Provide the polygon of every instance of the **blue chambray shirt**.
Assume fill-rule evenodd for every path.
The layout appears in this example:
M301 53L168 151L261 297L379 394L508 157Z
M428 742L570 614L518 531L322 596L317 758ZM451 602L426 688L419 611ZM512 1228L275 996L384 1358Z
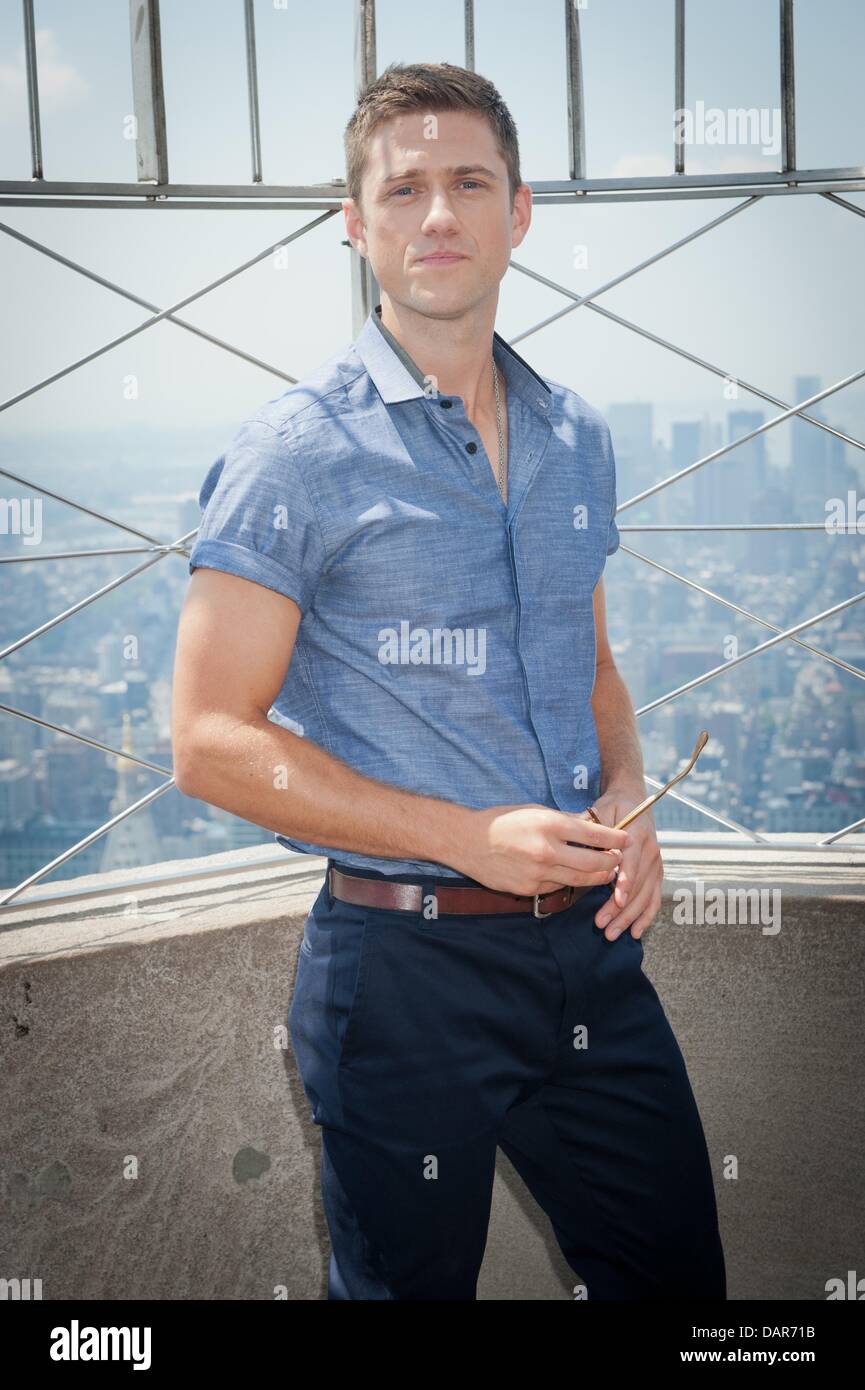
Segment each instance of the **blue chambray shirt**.
M595 677L593 594L608 556L617 549L615 465L609 429L602 416L573 390L537 374L496 332L492 351L507 385L508 446L507 505L503 502L486 451L459 397L439 394L380 320L379 304L353 343L245 420L226 451L210 467L198 497L204 513L188 566L225 570L289 596L303 611L293 657L269 717L371 778L414 792L476 808L533 803L573 812L584 810L600 795L600 757L590 699ZM458 871L437 861L382 858L275 835L286 848L389 874L460 878Z

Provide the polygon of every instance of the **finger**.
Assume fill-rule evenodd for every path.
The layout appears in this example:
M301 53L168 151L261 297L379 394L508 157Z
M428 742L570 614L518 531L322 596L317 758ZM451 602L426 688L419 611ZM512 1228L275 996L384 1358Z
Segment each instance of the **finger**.
M655 885L649 881L642 884L633 894L628 904L617 912L611 900L602 906L596 919L596 924L604 930L609 940L613 940L643 912L651 901Z
M584 815L563 812L557 818L558 824L554 825L553 834L560 837L563 844L587 845L603 849L623 849L633 841L629 832L594 822Z
M543 893L553 891L558 888L569 886L589 887L611 883L616 868L607 862L602 870L592 873L582 870L575 872L573 868L561 865L545 866L545 872L553 876L545 880L538 886L538 892Z
M651 905L631 926L631 935L638 940L655 919L660 908L660 898L656 906Z
M630 928L633 935L639 923L641 933L654 920L660 908L661 902L661 888L657 887L650 892L648 903L632 904L619 915L619 919L606 928L607 939L614 940L626 930Z
M632 892L634 887L640 880L640 862L642 854L642 846L637 844L629 847L623 852L616 878L616 887L614 897L616 905L620 908L624 906Z
M566 869L581 869L585 873L606 873L612 867L621 864L624 853L623 849L592 849L586 845L569 845L557 840L551 840L551 847L556 859L556 865L566 867Z

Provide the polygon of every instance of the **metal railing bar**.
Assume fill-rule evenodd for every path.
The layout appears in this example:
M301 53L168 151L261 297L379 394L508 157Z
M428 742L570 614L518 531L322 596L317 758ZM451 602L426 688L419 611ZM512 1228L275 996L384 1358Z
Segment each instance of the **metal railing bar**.
M253 202L206 200L196 201L155 199L148 195L143 199L125 200L75 198L56 198L14 197L0 196L0 206L72 208L101 208L121 210L135 209L172 210L277 210L283 212L307 211L321 209L329 211L332 215L340 211L341 200L306 199L281 201L273 200L257 200ZM785 190L791 193L798 190Z
M772 631L779 633L783 630L768 620L666 566L622 543L620 550L640 560L719 604ZM813 655L817 655L858 678L865 680L865 671L848 663L828 652L793 636L788 639Z
M684 0L675 0L674 33L674 111L679 112L685 108L685 7ZM685 174L685 143L674 140L674 172L678 175Z
M4 223L0 222L0 230L34 250L61 264L95 283L148 310L159 312L160 306L111 281L86 267L75 262L27 236ZM191 323L174 315L169 315L166 321L177 325L218 347L293 384L297 383L297 378Z
M168 156L164 101L159 0L129 0L130 49L133 104L135 123L135 150L138 181L162 185L169 181Z
M312 184L273 185L154 182L145 186L136 182L125 182L66 180L42 181L36 189L30 180L0 180L0 193L7 195L30 195L31 201L42 203L46 196L76 196L131 199L139 205L146 201L165 200L181 197L193 199L220 198L230 200L242 197L255 203L267 198L285 200L322 198L341 202L347 195L345 180L335 178ZM782 193L789 191L791 175L800 186L827 183L847 184L865 179L865 164L851 166L794 170L783 172L773 170L715 174L660 175L640 177L608 177L577 180L527 180L537 195L560 194L579 194L582 202L591 192L683 192L692 196L702 188L734 194L737 188L777 188Z
M813 852L819 852L820 858L832 852L840 855L851 856L847 863L856 863L851 857L859 847L853 849L843 846L828 846L816 841L809 840L793 843L771 839L758 843L747 840L736 841L734 845L722 838L708 838L708 832L695 832L705 837L698 842L685 838L688 832L658 830L658 836L662 850L666 847L681 849L692 848L697 852L703 849L729 849L737 854L741 852L753 853L765 849L776 850L780 857L769 861L774 867L783 868L789 863L784 856L791 854L799 856Z
M838 381L773 417L759 426L655 484L649 488L620 504L617 510L624 510L641 502L690 473L767 431L790 417L799 413L801 409L833 394L865 376L865 367Z
M681 793L670 791L667 795L671 798L706 816L712 820L733 830L758 844L767 844L766 839L757 832L719 813L713 811L696 801ZM664 783L647 776L644 779L653 787L660 788Z
M465 60L464 65L468 71L475 71L475 27L474 0L464 0L464 48Z
M355 0L354 57L354 70L358 92L377 77L375 0Z
M136 764L141 767L167 777L173 777L173 771L124 751L111 746L67 728L62 727L28 712L0 702L0 711L13 715L38 725L59 735L68 737L88 745L98 750Z
M79 612L92 603L162 560L167 550L160 551L133 569L114 579L98 590L87 596L28 634L20 638L0 651L0 662L33 640Z
M582 180L585 176L586 160L584 95L579 8L578 0L564 0L568 151L570 180Z
M794 634L831 616L862 600L865 596L865 590L839 603L783 631L748 651L717 666L663 696L656 699L636 710L635 715L640 716L725 673L747 660L789 638Z
M7 409L64 377L156 324L168 318L178 310L197 300L216 288L226 283L272 254L276 250L300 237L330 218L334 213L327 212L258 253L253 257L127 331L25 390L0 403L0 412Z
M18 564L36 561L53 561L77 558L97 558L107 556L147 553L153 553L153 547L117 547L48 553L35 553L0 557L0 564ZM188 557L190 551L176 544L156 547L161 552L175 551Z
M33 180L42 180L44 176L41 137L41 125L38 86L38 69L35 36L35 24L33 6L33 0L23 0L24 40L28 110L32 176Z
M251 148L252 172L253 183L262 183L262 174L259 99L253 0L244 0L244 22Z
M846 200L831 192L824 192L822 195L828 200L860 216L865 217L865 210L857 205Z
M611 311L602 305L592 302L586 307L623 327L635 332L641 336L724 379L733 380L744 390L770 403L786 409L790 403L767 392L761 388L703 359L678 345ZM809 415L799 410L798 417L853 447L865 450L865 442L847 434L815 416Z
M788 185L792 174L799 183L811 184L823 181L845 182L865 178L865 164L844 167L783 171L774 170L744 171L717 174L699 173L680 175L669 174L633 177L607 177L578 180L537 180L531 186L540 193L564 193L590 191L643 191L672 189L690 191L700 187L725 188L756 186Z
M32 884L38 882L48 874L88 847L128 817L143 808L176 785L173 777L160 786L148 793L138 801L89 834L0 897L0 907L4 907Z
M747 199L640 262L585 294L579 295L528 267L511 260L510 266L530 278L565 295L573 302L529 328L517 334L509 340L511 344L516 344L619 285L691 242L697 239L746 209L760 201L758 196Z
M830 846L843 837L858 829L862 828L865 824L865 816L826 838L817 842L818 847Z
M781 108L782 117L781 166L783 172L795 171L796 158L795 79L794 54L794 11L793 0L780 0L780 20L779 29Z
M789 409L788 403L739 378L690 352L594 302L599 296L618 283L652 263L655 257L640 264L621 276L598 287L584 296L577 295L565 286L513 261L509 262L511 267L572 299L573 304L511 340L515 344L525 337L561 317L563 313L585 305L598 313L688 360L726 379L734 380L745 389L767 401ZM795 413L803 419L853 446L865 450L865 443L836 430L826 422L805 414L798 408ZM712 228L726 218L719 218L691 234L689 240ZM662 251L659 256L665 255L684 243L679 241ZM732 212L740 210L748 204L744 203Z
M29 196L7 196L0 194L0 207L78 207L83 208L181 210L275 210L286 212L326 209L334 213L340 211L344 193L335 199L257 199L253 201L223 201L204 198L194 201L147 197L127 200L63 197L51 198L33 193ZM623 204L678 200L724 199L745 194L748 190L744 188L731 191L712 189L622 192L618 194L596 193L581 195L577 192L570 198L538 193L533 196L533 205L561 206L618 203ZM792 183L759 190L759 197L810 195L830 196L832 185L799 186ZM865 180L841 185L846 192L865 192Z
M4 476L20 484L24 489L61 502L93 518L137 537L162 551L167 547L156 538L126 523L102 513L53 490L38 484L5 468L0 467L0 476Z
M575 190L569 195L533 194L533 205L540 205L565 207L576 206L583 207L594 204L617 204L646 203L655 201L670 202L682 200L729 199L735 196L742 196L752 190L743 186L729 190L710 188L701 188L689 191L678 188L658 191L623 191L619 193L595 192L582 194L579 190ZM838 185L820 184L801 186L791 183L778 186L760 187L756 193L761 199L776 196L816 195L830 193L834 187L839 186L849 193L865 191L865 182L861 180ZM688 175L678 176L685 180ZM5 200L0 196L0 205Z

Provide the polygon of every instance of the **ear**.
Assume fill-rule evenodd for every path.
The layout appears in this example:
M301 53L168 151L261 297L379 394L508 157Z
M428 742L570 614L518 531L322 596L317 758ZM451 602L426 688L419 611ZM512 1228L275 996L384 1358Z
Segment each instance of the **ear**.
M344 213L346 230L349 239L352 245L364 258L368 258L368 248L364 220L354 200L349 198L342 201L342 209Z
M512 216L512 248L519 246L529 230L532 217L532 191L529 184L519 184L515 192L514 205Z

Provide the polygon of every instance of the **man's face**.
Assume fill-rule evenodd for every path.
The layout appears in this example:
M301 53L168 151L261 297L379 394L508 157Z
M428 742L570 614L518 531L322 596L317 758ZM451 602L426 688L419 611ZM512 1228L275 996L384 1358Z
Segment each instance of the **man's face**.
M394 301L432 318L457 318L497 292L513 250L522 240L531 221L531 188L520 184L511 211L506 163L497 150L491 123L479 113L442 111L434 113L406 112L377 128L371 140L362 189L362 216L351 199L343 201L348 235L360 253L368 256L381 289Z

